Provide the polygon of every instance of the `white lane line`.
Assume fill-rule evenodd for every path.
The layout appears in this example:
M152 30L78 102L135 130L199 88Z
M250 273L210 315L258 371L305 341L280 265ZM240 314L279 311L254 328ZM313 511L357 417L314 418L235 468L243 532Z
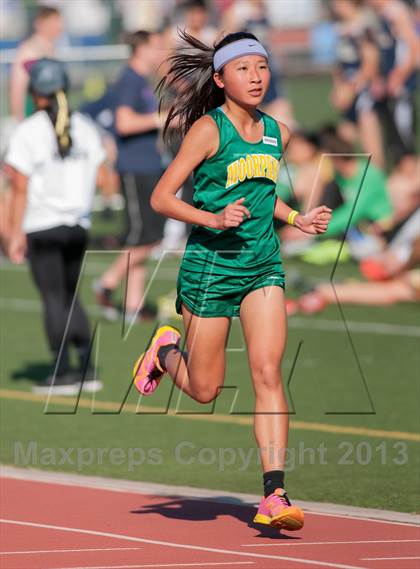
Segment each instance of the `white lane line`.
M53 569L130 569L153 568L163 568L182 567L180 568L189 567L219 566L236 565L249 565L255 563L252 561L241 561L239 562L207 562L185 563L160 564L122 565L117 565L97 566L70 567L52 568Z
M337 563L285 556L263 554L261 553L247 553L239 551L208 547L170 542L165 541L148 539L106 532L76 528L72 528L47 524L7 519L0 519L1 523L43 528L47 529L107 537L110 538L149 544L189 550L203 551L228 555L232 555L249 557L270 559L287 561L309 565L315 565L323 567L331 567L335 569L368 569L363 567Z
M346 541L331 541L309 542L298 541L275 543L253 544L242 544L241 547L273 547L278 546L282 547L287 546L303 546L307 545L311 546L316 545L339 545L370 544L393 543L407 543L420 542L420 539L399 539L394 540L368 540Z
M412 325L402 325L377 322L367 322L346 320L346 324L350 332L359 333L370 333L382 335L414 337L420 337L420 327ZM299 329L309 329L330 332L338 332L347 333L343 321L317 318L303 318L294 316L288 319L288 324L290 328ZM10 298L0 298L0 309L6 311L14 311L36 313L41 312L42 307L39 301L30 299ZM93 316L101 316L101 311L96 305L89 305L88 312Z
M119 548L94 548L72 549L67 549L45 550L38 550L18 551L14 551L0 552L0 555L24 555L29 554L33 555L38 554L54 553L81 552L90 552L113 551L129 551L140 550L143 548L137 547L123 547Z
M362 558L362 560L372 560L376 561L387 560L411 560L420 559L420 556L412 556L408 557L372 557Z

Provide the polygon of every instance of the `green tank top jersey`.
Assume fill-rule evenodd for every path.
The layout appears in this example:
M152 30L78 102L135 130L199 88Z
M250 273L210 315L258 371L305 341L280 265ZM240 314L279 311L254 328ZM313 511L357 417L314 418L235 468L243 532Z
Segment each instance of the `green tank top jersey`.
M264 127L264 136L259 142L251 143L243 139L223 110L219 107L206 113L217 123L219 131L219 148L215 155L201 163L194 171L194 189L193 202L195 207L218 214L229 204L243 197L252 217L246 217L238 227L221 230L193 225L186 247L181 268L194 272L208 272L221 275L254 275L271 266L281 264L279 241L274 229L273 216L276 197L276 184L281 156L283 151L280 130L276 121L264 113L260 112Z

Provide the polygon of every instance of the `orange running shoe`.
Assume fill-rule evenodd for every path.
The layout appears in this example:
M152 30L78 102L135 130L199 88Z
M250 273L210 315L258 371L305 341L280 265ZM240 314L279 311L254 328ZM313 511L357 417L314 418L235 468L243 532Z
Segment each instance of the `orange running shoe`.
M149 395L153 393L158 386L161 379L166 372L160 365L158 357L158 351L160 347L172 344L178 346L181 338L181 332L174 327L167 325L159 327L151 341L149 348L145 352L140 355L135 364L133 370L133 378L136 389L143 395Z
M298 530L302 528L304 524L304 514L301 509L292 505L284 489L278 488L267 497L261 500L257 513L254 518L253 522L272 526L281 529L292 531Z

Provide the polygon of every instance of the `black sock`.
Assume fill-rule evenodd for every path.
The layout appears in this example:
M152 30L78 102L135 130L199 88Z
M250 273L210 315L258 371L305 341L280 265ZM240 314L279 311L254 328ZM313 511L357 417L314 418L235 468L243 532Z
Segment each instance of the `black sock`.
M284 488L284 471L278 470L273 470L264 473L263 475L264 497L266 497L273 493L276 488Z
M185 363L187 366L188 356L188 352L186 351L181 352L180 351L178 346L175 344L168 344L168 345L160 347L158 351L158 358L160 366L166 371L166 366L165 361L168 354L171 350L175 350L180 352Z
M178 345L174 344L169 344L159 348L158 353L157 352L159 363L160 365L163 370L166 370L165 359L169 352L175 349L175 350L179 351Z

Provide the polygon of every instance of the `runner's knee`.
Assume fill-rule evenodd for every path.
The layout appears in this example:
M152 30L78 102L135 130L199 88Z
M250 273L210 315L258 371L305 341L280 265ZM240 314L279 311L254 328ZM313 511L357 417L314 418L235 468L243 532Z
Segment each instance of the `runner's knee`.
M263 360L257 360L251 363L251 370L257 395L259 392L275 390L280 386L280 375L279 364Z
M223 379L220 380L220 382L215 382L213 377L205 375L204 378L202 374L200 376L200 384L195 386L194 385L194 381L191 381L190 385L191 385L195 400L200 403L204 404L209 403L213 401L217 398L220 393L223 386Z

